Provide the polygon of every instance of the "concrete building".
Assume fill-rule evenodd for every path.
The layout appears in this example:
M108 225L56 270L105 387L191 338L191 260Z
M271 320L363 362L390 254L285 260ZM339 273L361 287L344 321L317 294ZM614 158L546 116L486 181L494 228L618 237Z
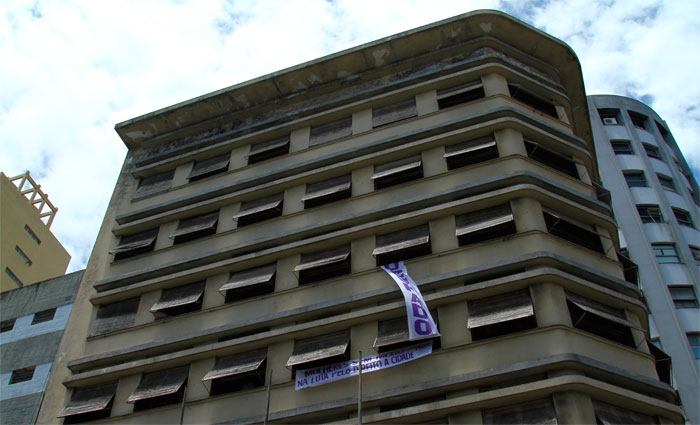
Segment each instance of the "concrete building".
M441 335L420 346L432 353L408 363L363 375L363 422L434 423L651 423L683 423L683 415L669 382L667 358L647 340L647 312L633 273L620 263L617 229L598 173L580 65L573 51L562 42L501 12L480 10L357 47L228 88L118 124L115 128L129 150L84 277L38 422L161 423L263 423L266 410L266 384L270 383L269 423L357 423L357 378L295 391L306 369L409 347L405 300L390 276L378 266L402 260L420 288Z
M696 229L700 219L698 204L698 186L666 123L651 109L641 102L620 96L596 95L588 98L593 131L601 177L604 185L612 192L613 209L623 236L623 243L631 259L638 264L641 276L641 286L651 313L651 336L673 359L674 381L691 423L700 423L700 312L697 295L700 291L698 269L700 258L700 232Z
M34 424L41 403L52 366L82 277L82 270L0 294L0 316L1 320L0 339L0 423L17 425L26 424Z
M71 257L49 229L58 210L28 172L11 178L0 172L0 249L0 293L65 274Z

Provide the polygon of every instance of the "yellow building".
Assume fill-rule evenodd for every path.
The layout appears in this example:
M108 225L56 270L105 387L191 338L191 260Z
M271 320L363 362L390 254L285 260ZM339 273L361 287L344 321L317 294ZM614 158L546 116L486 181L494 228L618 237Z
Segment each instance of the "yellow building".
M0 173L0 263L0 293L65 274L71 257L49 229L57 211L27 170L26 173L9 179L4 173Z
M362 375L362 423L561 423L683 423L683 412L669 383L668 359L648 341L647 313L631 263L619 255L617 227L599 179L580 64L566 44L501 12L479 11L442 21L296 66L117 124L116 129L129 150L86 271L37 422L146 424L263 423L269 399L269 423L358 423L357 377L296 390L349 360L382 354L403 364ZM417 344L410 341L405 300L393 279L379 266L402 261L422 292L441 334Z

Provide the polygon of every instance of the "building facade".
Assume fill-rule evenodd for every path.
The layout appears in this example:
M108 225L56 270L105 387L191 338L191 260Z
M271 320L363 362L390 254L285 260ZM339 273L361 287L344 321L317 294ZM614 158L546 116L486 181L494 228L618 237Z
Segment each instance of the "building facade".
M598 95L589 97L589 106L601 177L604 185L611 191L614 212L623 236L623 244L633 262L638 263L641 276L641 287L651 314L651 336L673 359L674 380L691 423L700 423L700 312L697 295L700 291L698 269L700 261L700 233L697 229L700 217L698 205L698 186L666 123L649 107L638 101L620 96Z
M10 178L0 171L0 253L0 293L65 274L71 257L50 230L57 208L48 200L48 196L40 188L28 171L21 175Z
M501 12L485 11L470 13L315 60L118 124L116 129L129 150L82 284L62 348L61 367L55 367L38 422L170 423L263 423L268 410L270 423L357 423L357 378L294 391L306 369L410 347L403 295L381 265L402 261L422 292L441 334L425 345L431 354L401 365L362 376L363 423L596 423L683 423L683 415L669 382L666 357L647 340L647 313L634 275L621 265L616 225L600 184L580 66L573 51L561 42Z
M34 424L36 419L56 353L63 333L84 271L79 271L0 294L0 357L0 423L17 425Z

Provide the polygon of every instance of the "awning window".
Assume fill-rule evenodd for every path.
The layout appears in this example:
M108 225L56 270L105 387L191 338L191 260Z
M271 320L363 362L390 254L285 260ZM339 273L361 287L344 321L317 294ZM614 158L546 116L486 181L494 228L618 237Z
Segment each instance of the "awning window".
M196 161L188 177L190 181L198 180L220 173L226 172L228 168L230 160L230 153L226 153L226 154L204 160Z
M189 284L163 290L159 299L150 309L151 312L157 320L172 316L183 314L201 309L202 300L205 287L205 281L200 281Z
M381 265L429 254L431 252L429 227L428 224L384 235L378 235L376 238L376 246L372 253L377 259L377 264Z
M283 192L269 197L243 202L241 205L240 211L233 216L233 220L237 220L239 227L255 223L261 221L279 216L282 214L283 202Z
M305 368L318 366L322 362L326 364L343 360L348 358L350 343L350 335L349 331L343 331L337 333L296 341L293 353L285 366L295 369L302 366Z
M188 378L189 366L185 366L176 368L144 374L137 388L127 399L127 403L136 403L136 402L170 395L178 393L184 386Z
M597 233L593 231L593 227L589 225L581 223L577 223L572 219L564 218L560 213L544 209L543 213L548 232L551 234L586 248L605 255L605 252L600 237Z
M658 423L653 417L645 415L595 400L593 400L593 405L596 418L598 422L603 425L646 425Z
M305 194L301 199L304 204L305 208L314 207L341 199L351 197L351 176L350 174L307 185Z
M473 212L456 217L456 235L459 239L460 245L466 245L516 233L513 214L509 204L499 206Z
M289 135L281 138L258 143L251 145L248 155L249 164L255 163L288 153L290 140Z
M214 234L216 231L219 215L219 211L214 212L190 218L184 219L179 221L178 226L174 233L169 236L173 239L175 244Z
M450 170L470 165L496 158L499 156L495 138L491 135L482 138L471 140L461 143L445 147L445 152L444 156Z
M207 373L201 381L213 380L221 378L228 377L259 371L266 359L268 350L264 349L252 352L236 354L231 356L217 358L214 368Z
M317 126L312 126L310 132L310 138L309 145L313 146L325 143L348 136L352 134L352 117L346 117L348 118Z
M174 175L174 169L166 172L141 178L136 192L136 196L144 196L148 195L169 189L171 186Z
M408 323L407 317L402 317L385 321L380 321L378 325L378 333L374 343L374 348L378 348L388 346L405 342L409 340Z
M442 89L437 91L437 99L439 108L441 109L479 99L485 96L481 80L479 80L444 89Z
M605 319L633 329L643 331L642 328L627 319L622 311L583 297L568 292L566 295L568 301L580 309L589 314L592 314Z
M154 249L158 231L158 229L152 229L144 232L131 235L126 235L122 236L119 243L116 247L109 251L110 254L115 255L115 260L129 257L137 255L141 253L152 251Z
M379 189L403 183L407 181L421 178L423 176L421 155L417 155L381 165L374 166L374 174L370 177L374 181L375 189Z
M219 289L220 292L225 293L227 303L268 293L273 291L274 287L276 270L276 264L272 264L232 273L231 272L228 282Z
M558 424L555 410L551 399L544 399L525 403L515 406L502 407L491 409L484 409L482 413L484 425L521 424L554 425Z
M68 404L64 407L57 417L60 418L89 414L99 412L104 413L99 416L91 416L91 418L96 419L109 416L111 408L117 388L117 382L93 387L75 389Z
M99 335L127 328L133 325L139 304L140 298L138 297L109 304L101 305L98 308L95 320L91 329L90 336Z
M474 301L468 302L468 328L473 329L510 321L523 318L534 316L534 310L530 295L528 291L518 291L520 292L511 293Z
M417 111L415 98L398 103L378 108L373 108L372 113L372 126L377 127L399 121L417 116Z
M570 156L565 155L554 151L540 144L529 140L525 140L525 146L529 157L534 160L550 167L554 169L578 179L579 177L578 171L575 163Z
M300 262L293 270L300 273L300 283L305 284L314 282L345 274L350 273L350 244L346 246L303 255Z

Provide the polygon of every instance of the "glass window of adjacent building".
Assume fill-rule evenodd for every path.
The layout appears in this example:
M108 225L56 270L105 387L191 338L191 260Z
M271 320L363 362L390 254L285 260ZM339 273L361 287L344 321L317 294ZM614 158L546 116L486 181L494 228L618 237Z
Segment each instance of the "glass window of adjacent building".
M648 144L644 143L643 146L646 153L648 157L657 159L661 160L661 157L659 149L655 146Z
M630 117L632 123L635 127L643 129L647 129L647 125L648 119L645 115L635 112L631 111L627 111Z
M693 246L689 246L690 249L693 256L696 261L700 262L700 247Z
M694 224L693 223L690 215L689 212L678 208L673 208L673 212L679 224L693 228L694 228Z
M637 209L642 222L645 223L663 223L663 216L658 205L637 205Z
M691 285L678 285L674 286L669 286L668 288L676 308L698 308L698 301L694 289Z
M674 244L672 243L656 243L651 245L655 255L659 263L680 263L680 260Z
M616 156L617 155L633 155L634 153L630 141L626 140L611 140L611 146Z
M627 171L623 173L628 186L629 187L647 187L648 185L643 171Z
M687 337L692 350L693 354L696 359L700 359L700 333L687 333Z
M672 178L664 175L660 174L657 173L657 177L661 185L665 190L676 191L676 187L674 182Z

